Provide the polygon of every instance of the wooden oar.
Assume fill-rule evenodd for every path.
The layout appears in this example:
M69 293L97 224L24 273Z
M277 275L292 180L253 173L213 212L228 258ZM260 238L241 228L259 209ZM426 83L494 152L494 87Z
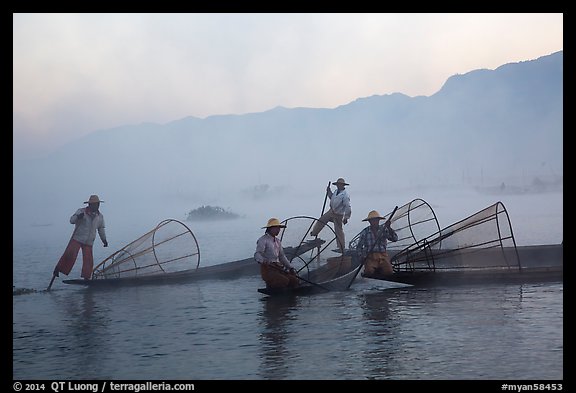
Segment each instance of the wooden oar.
M328 197L328 189L330 186L330 181L329 181L326 189L325 198L323 204L323 206L322 211L320 217L322 217L325 211L325 208Z
M373 250L376 245L380 240L380 239L384 232L384 230L382 230L379 234L366 256L363 260L359 265L354 275L348 285L346 289L350 287L357 276L359 272L364 265L366 261L368 256ZM390 225L391 220L398 208L398 206L396 206L390 216L385 223L384 226L389 225Z
M50 291L54 281L57 276L58 273L56 269L58 268L58 263L54 269L53 274L53 275L49 284L46 291L48 292Z
M322 214L318 217L320 218L322 217L325 211L325 208L328 197L328 189L330 186L330 181L328 181L328 184L326 189L325 196L321 213ZM320 252L320 246L318 246L318 255ZM318 235L316 235L315 238L316 240L318 237ZM311 258L313 254L311 252Z
M47 286L47 291L50 291L51 289L51 287L56 277L56 275L53 275L48 287Z

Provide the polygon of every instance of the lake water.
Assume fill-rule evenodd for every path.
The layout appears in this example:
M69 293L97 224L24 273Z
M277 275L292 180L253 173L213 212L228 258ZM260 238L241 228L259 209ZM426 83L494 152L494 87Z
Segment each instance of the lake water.
M259 275L230 280L219 279L177 284L152 285L110 289L88 289L56 281L51 292L45 292L53 269L70 236L72 227L64 216L63 225L14 227L13 254L13 285L32 292L13 297L13 380L317 380L563 380L563 283L543 283L425 288L396 287L379 281L359 279L347 292L332 292L289 299L269 299L255 290L263 284ZM191 223L203 253L201 266L251 257L257 239L272 210L272 206L263 204L262 215L231 222ZM515 196L503 201L510 212L518 244L546 244L562 242L562 194L541 196ZM152 228L137 221L124 223L102 207L107 220L110 247L105 249L95 241L95 263ZM493 203L484 197L437 204L425 197L435 208L443 227ZM357 197L355 220L345 227L348 240L365 225L360 220L374 207ZM80 257L68 278L79 278L81 263ZM473 206L468 210L448 211L448 206Z

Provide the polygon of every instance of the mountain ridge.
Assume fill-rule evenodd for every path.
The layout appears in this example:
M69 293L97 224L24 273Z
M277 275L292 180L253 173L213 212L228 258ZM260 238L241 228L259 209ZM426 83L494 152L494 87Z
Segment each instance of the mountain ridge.
M388 188L422 185L476 184L484 180L500 183L524 176L562 175L563 93L563 50L537 59L505 64L493 70L481 69L449 77L439 91L432 95L412 97L399 93L362 97L334 108L277 107L263 112L210 116L202 119L190 116L163 124L143 123L96 131L70 143L45 158L13 162L14 198L32 203L31 195L43 189L51 201L59 200L59 194L91 193L96 192L121 197L127 193L163 196L176 194L196 195L201 203L215 193L230 193L264 183L274 186L290 185L306 189L325 181L326 177L344 177L360 189L373 189L376 183ZM85 155L93 153L100 159L87 159Z

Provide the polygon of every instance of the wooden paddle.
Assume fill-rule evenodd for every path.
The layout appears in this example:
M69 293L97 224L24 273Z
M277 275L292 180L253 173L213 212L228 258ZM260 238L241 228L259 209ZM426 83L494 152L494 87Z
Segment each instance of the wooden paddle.
M321 213L322 214L318 217L320 218L322 217L325 211L325 208L328 197L328 189L330 186L331 181L328 181L328 184L326 189L325 196ZM317 252L320 253L320 246L318 246ZM312 258L313 253L312 251L310 255ZM318 237L318 235L316 235L315 238L316 240Z
M359 265L356 271L356 272L352 278L346 289L350 287L357 276L359 272L364 265L368 256L373 250L376 245L380 240L380 239L384 232L384 230L382 230L378 235L378 236L366 256L363 260ZM390 225L392 218L396 212L398 208L398 206L396 206L391 214L385 223L384 226Z
M54 281L57 276L58 272L56 270L58 265L57 265L54 270L53 275L49 284L46 291L48 292L50 291Z
M330 181L329 181L326 189L325 198L323 204L323 206L322 211L320 217L322 217L325 211L325 208L328 197L328 189L330 186Z
M53 275L48 287L47 288L48 293L51 289L51 285L52 286L54 281L56 277L56 275Z

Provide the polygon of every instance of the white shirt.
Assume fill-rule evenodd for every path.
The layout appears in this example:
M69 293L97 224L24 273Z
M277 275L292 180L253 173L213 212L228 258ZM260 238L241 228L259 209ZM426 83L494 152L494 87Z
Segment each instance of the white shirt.
M351 211L350 198L346 190L345 189L339 192L338 194L338 190L334 192L330 198L330 207L332 211L336 214L343 215L345 219L349 219L351 215Z
M96 234L97 231L103 243L106 243L105 224L103 215L99 212L92 213L88 208L80 208L71 216L70 221L71 224L75 224L74 232L72 236L73 239L83 244L93 246ZM84 213L82 219L78 219L78 214Z

